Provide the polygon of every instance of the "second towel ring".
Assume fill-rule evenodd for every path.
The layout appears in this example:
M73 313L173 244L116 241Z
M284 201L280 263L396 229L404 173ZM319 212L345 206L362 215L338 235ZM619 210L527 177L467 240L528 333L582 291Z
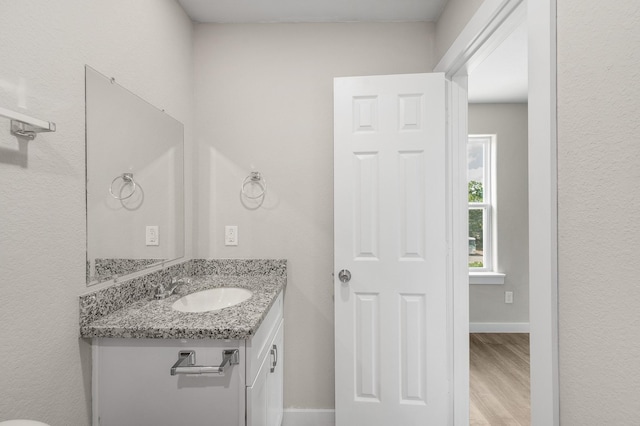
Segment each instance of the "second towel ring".
M129 198L135 193L137 186L132 173L124 173L121 175L117 176L113 179L109 188L109 191L112 197L118 200L124 200ZM127 184L131 184L132 186L131 192L125 196L119 196L114 194L113 187L114 183L121 178L123 182L123 187Z
M267 184L266 179L262 176L260 172L251 172L243 181L241 188L241 191L244 196L250 199L257 199L262 197L265 195L267 188ZM247 192L247 186L250 184L256 184L261 187L261 191L256 195L249 195Z

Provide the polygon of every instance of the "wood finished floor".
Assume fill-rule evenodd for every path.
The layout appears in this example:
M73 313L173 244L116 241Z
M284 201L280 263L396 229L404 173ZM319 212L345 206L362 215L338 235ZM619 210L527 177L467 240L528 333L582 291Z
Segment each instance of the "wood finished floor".
M470 426L530 426L530 421L529 334L523 333L471 333L470 338Z

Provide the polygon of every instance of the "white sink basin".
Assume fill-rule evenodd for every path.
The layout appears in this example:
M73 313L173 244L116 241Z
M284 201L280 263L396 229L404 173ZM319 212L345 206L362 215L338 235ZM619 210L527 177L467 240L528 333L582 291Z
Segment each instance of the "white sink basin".
M184 296L172 304L172 309L183 312L201 312L212 311L236 305L248 299L252 296L252 292L243 288L221 287L197 292Z

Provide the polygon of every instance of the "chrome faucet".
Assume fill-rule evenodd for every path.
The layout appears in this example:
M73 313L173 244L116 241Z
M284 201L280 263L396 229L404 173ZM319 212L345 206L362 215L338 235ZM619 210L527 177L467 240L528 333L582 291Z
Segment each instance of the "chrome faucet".
M176 277L173 277L170 285L168 289L164 287L166 286L161 282L160 282L156 290L155 299L164 299L174 294L178 286L185 284L190 284L192 279L185 277L180 278Z

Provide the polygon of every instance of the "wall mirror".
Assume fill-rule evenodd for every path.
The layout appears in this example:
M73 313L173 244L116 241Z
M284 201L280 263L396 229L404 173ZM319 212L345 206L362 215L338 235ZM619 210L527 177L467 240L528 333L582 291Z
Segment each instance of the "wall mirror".
M94 284L117 278L168 261L184 257L184 217L183 124L110 79L86 65L85 72L86 106L86 191L87 227L87 285Z

